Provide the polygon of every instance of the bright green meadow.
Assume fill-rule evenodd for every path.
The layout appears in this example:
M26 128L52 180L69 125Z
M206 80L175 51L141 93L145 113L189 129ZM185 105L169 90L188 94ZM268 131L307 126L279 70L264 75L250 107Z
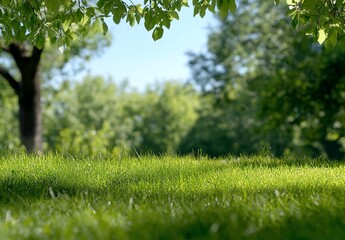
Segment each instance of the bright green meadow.
M205 157L194 157L144 156L135 158L129 157L97 157L28 156L24 154L0 154L0 239L345 239L345 163L299 158L287 158L277 159L269 156L233 157L218 159L209 159Z

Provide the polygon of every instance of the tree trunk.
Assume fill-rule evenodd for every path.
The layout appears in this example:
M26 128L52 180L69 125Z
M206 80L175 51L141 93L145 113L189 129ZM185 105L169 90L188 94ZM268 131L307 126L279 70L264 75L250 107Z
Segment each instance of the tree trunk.
M20 128L21 142L29 153L34 152L42 152L42 130L41 111L40 88L40 84L38 76L38 64L35 69L26 68L22 77L21 88L19 94L19 118Z
M0 69L0 73L9 83L18 97L20 130L21 142L26 149L28 153L37 153L42 152L42 131L41 108L40 92L41 92L39 77L39 68L42 50L35 47L33 47L31 54L29 52L25 44L14 43L10 45L8 49L3 49L10 54L11 54L20 72L21 76L20 81L16 81L9 72L1 68Z
M329 159L334 160L340 160L344 159L344 154L341 150L341 144L336 141L330 141L325 137L324 137L321 142L327 155Z

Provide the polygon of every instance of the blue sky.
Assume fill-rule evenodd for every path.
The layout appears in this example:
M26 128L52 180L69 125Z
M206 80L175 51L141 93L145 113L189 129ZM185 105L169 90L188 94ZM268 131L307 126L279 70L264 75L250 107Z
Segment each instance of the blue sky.
M186 55L187 51L198 52L206 50L207 41L207 37L210 27L215 25L214 16L208 12L204 18L200 18L199 16L193 17L192 8L187 8L181 11L180 20L173 22L169 30L165 30L163 38L155 42L151 36L152 32L147 32L142 23L131 28L127 23L122 23L118 25L111 24L110 31L113 37L112 46L106 50L104 54L100 57L95 58L88 64L91 74L95 75L99 74L106 77L111 77L114 81L118 83L126 79L129 81L130 86L134 87L140 90L144 89L147 84L169 80L184 81L191 75L187 65L188 59Z

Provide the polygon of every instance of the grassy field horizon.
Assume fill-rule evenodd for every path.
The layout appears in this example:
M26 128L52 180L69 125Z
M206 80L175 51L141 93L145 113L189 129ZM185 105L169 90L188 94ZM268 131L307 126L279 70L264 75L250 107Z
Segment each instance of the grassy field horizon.
M205 157L142 156L138 158L108 156L100 157L64 157L56 155L30 156L23 154L0 154L0 239L193 239L342 239L345 234L345 163L341 162L292 157L276 158L267 155L232 157L213 159Z

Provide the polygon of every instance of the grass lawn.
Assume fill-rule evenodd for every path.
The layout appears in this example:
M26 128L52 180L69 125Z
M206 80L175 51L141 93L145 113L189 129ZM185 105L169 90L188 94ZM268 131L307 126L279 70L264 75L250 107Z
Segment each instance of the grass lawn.
M101 158L45 156L34 156L2 154L0 160L0 239L188 239L345 239L345 163L303 159L277 159L263 156L243 157L231 157L222 159L159 157L123 158L109 157Z

